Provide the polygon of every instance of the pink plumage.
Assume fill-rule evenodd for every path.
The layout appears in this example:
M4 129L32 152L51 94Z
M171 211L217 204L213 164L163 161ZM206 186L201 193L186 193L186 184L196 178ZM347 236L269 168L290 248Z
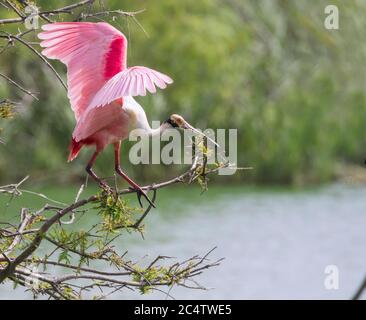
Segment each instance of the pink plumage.
M122 56L123 56L126 50L126 45L127 43L125 39L121 37L117 37L110 43L109 50L106 54L105 58L104 79L108 80L122 70L126 69L126 59L122 60Z
M67 68L68 88L68 96L77 121L81 115L85 111L96 92L112 77L117 73L126 68L127 52L127 40L123 34L113 27L106 23L92 23L88 22L76 23L63 22L65 23L54 23L41 26L44 31L38 35L39 38L43 40L40 45L45 48L42 52L45 56L51 59L57 59L66 64Z
M146 96L146 90L152 93L156 93L156 86L162 89L166 88L167 84L172 83L172 79L165 75L157 71L145 67L135 66L122 71L118 73L104 85L94 97L91 102L89 107L91 108L105 105L110 103L119 97L130 96Z
M41 53L51 59L57 59L63 62L67 67L68 96L77 122L72 137L70 148L69 162L74 159L84 145L96 145L96 150L87 167L88 173L102 185L106 185L94 174L91 168L98 154L109 144L113 143L117 149L115 154L119 169L118 173L124 177L134 188L139 189L139 194L144 194L140 187L125 175L119 168L119 150L121 141L127 137L132 117L126 110L125 102L127 97L141 95L146 95L146 90L152 93L156 93L156 86L163 89L169 84L173 82L171 78L157 71L144 67L138 67L127 68L127 39L120 31L107 23L101 22L96 23L88 22L62 22L42 25L43 32L39 33L38 37L42 40L40 44L44 49Z
M157 92L155 86L164 89L166 85L173 82L171 78L157 71L144 67L132 67L127 69L127 39L119 30L104 22L95 23L87 22L60 22L41 26L44 31L37 35L43 41L39 44L45 48L41 53L51 59L58 59L67 65L68 95L77 121L77 125L74 131L73 138L76 142L80 142L86 136L79 136L78 132L85 132L84 127L88 128L87 132L92 135L102 126L107 126L110 124L99 121L96 128L89 126L96 121L85 115L96 107L104 107L114 102L122 101L123 97L129 96L146 95L146 91L153 93ZM98 119L99 113L93 112L93 116ZM89 123L85 123L85 119L89 119Z

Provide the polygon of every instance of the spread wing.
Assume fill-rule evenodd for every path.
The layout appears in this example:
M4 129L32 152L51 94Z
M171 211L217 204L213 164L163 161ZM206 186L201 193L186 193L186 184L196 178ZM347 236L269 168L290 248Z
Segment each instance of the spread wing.
M47 24L42 26L43 32L37 35L43 41L39 44L46 49L42 50L42 54L51 59L57 59L63 62L67 67L68 95L77 121L86 109L97 92L114 76L126 68L127 50L127 39L122 33L107 23L101 22L97 23L85 22L62 22L58 23Z
M156 86L162 89L166 88L167 84L171 84L173 81L170 77L155 70L146 67L136 66L124 70L118 73L102 87L92 100L88 108L92 108L106 105L117 99L129 96L146 96L146 90L152 93L156 93Z

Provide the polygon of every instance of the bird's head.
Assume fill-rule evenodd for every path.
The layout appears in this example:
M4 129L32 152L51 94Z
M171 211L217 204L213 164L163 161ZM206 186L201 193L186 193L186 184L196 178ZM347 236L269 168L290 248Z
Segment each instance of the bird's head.
M173 128L176 128L187 129L191 127L194 128L188 124L181 115L173 114L164 122L166 123Z
M198 130L187 122L183 117L177 114L172 114L165 122L166 124L172 128L183 129L188 129L199 135L206 137L207 139L216 145L218 144L210 138L205 135L205 134Z

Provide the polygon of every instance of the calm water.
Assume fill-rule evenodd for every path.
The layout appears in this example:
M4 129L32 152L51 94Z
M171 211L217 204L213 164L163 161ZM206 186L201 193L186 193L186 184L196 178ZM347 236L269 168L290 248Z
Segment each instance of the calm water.
M146 228L145 240L135 236L119 239L121 248L128 247L130 258L139 259L148 254L147 260L152 259L159 254L177 257L182 260L198 253L203 254L213 247L218 246L217 250L212 254L213 258L226 257L221 266L207 271L196 279L200 284L211 289L207 291L185 289L176 287L169 293L178 299L251 299L258 298L271 299L300 298L331 299L350 298L366 273L366 187L333 186L313 191L294 192L290 191L267 191L255 192L238 188L228 191L216 188L202 196L197 196L198 190L191 194L176 188L162 195L160 208L151 213L145 222ZM325 275L324 270L327 265L336 265L339 270L339 290L326 290L324 286ZM30 295L19 290L12 291L9 286L1 286L0 291L0 298L8 298L9 291L15 298L29 298ZM165 294L158 292L143 297L137 293L123 292L115 298L166 298Z

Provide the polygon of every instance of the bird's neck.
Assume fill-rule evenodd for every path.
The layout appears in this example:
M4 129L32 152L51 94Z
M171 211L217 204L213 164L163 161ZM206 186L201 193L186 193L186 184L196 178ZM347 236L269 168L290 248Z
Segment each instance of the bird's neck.
M133 120L134 124L134 128L137 129L144 131L145 134L149 136L154 136L162 134L164 131L170 127L170 125L166 123L165 122L160 125L160 127L152 129L150 126L146 116L146 114L142 107L131 97L126 97L125 100L124 108L126 112L128 112Z
M166 130L170 127L167 123L162 123L158 128L152 129L149 124L147 120L147 118L145 122L139 123L138 124L137 128L140 129L144 130L145 133L149 136L155 136L160 135Z

